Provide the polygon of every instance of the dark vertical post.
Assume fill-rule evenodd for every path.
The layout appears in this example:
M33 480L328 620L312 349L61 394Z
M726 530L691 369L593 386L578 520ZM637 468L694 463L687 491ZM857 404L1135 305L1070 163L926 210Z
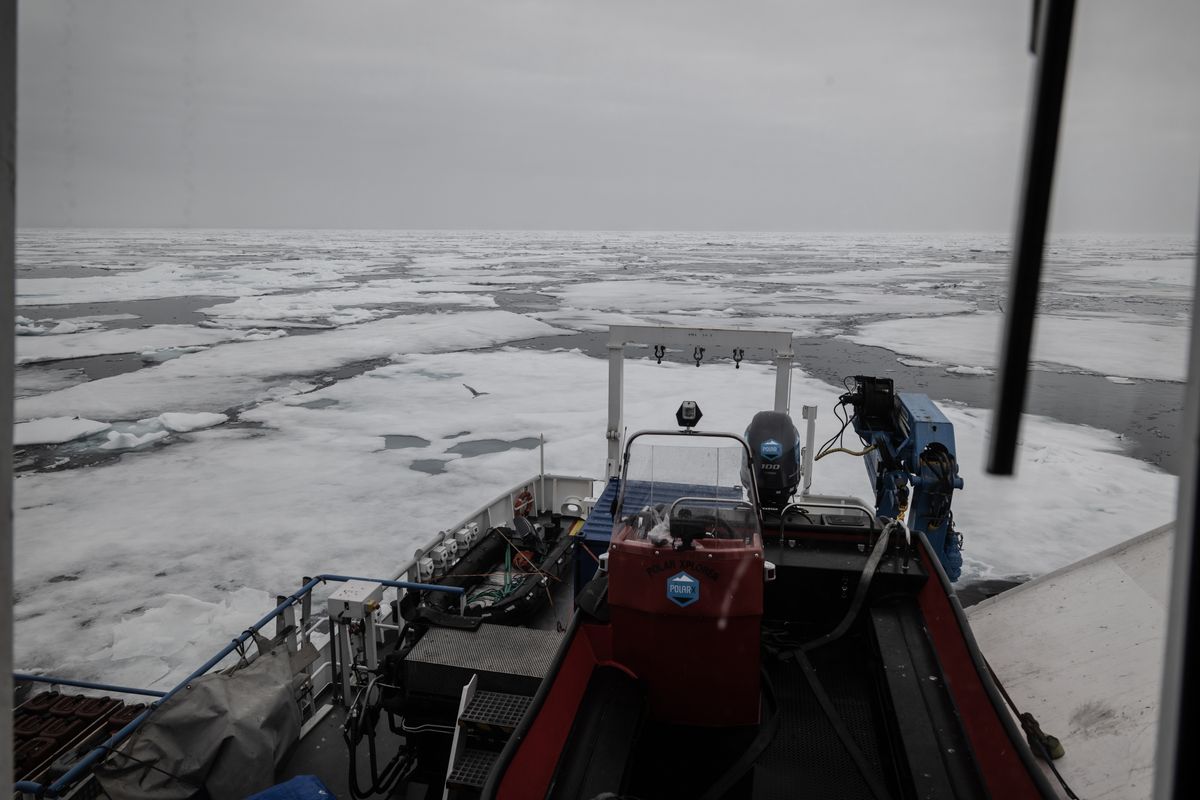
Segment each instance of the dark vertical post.
M1049 212L1074 10L1074 0L1042 0L1038 34L1036 82L1028 126L1025 170L1013 252L1001 367L987 470L994 474L1009 475L1013 472L1019 427L1025 399L1029 361Z
M12 740L13 661L12 590L13 562L12 529L12 437L14 382L15 206L16 169L17 29L17 0L0 0L0 336L4 337L0 350L0 493L0 787L10 787L13 781Z
M1196 684L1200 671L1200 591L1200 550L1197 546L1197 533L1200 529L1200 508L1196 503L1200 481L1200 329L1195 316L1200 307L1200 255L1198 251L1194 278L1188 376L1181 429L1184 436L1172 557L1172 570L1155 765L1154 797L1158 800L1199 797L1200 789L1193 753L1181 751L1181 744L1194 745L1200 735L1200 687Z

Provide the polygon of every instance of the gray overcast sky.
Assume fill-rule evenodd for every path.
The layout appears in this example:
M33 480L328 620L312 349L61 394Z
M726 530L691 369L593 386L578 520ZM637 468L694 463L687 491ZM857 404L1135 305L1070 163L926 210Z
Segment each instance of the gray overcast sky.
M258 0L27 0L21 3L18 208L21 225L259 227L1008 231L1013 221L1032 63L1026 51L1031 0L947 0L943 2L554 0L381 2ZM1083 0L1079 5L1054 221L1057 232L1195 232L1200 191L1200 3L1196 0Z

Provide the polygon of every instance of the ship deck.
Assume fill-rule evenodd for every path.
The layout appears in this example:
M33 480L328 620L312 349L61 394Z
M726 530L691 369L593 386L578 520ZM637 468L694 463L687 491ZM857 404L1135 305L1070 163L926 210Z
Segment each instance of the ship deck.
M1067 567L1038 578L973 606L967 612L977 640L1020 711L1033 713L1043 730L1060 738L1066 754L1054 764L1080 797L1147 797L1151 795L1166 626L1173 525L1166 525Z

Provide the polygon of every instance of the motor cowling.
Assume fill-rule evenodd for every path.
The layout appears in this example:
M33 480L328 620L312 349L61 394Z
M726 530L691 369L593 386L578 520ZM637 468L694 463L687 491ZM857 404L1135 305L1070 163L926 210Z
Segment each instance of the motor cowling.
M802 464L800 435L788 414L775 411L762 411L755 415L745 433L745 438L754 456L752 468L754 481L761 506L768 509L780 509L785 506L799 485ZM743 482L749 485L750 469L744 463L742 473Z

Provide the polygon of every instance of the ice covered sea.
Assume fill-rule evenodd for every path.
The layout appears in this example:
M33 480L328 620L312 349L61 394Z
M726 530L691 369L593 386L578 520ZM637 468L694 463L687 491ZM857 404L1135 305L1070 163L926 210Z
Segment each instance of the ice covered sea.
M1056 241L1051 249L1033 387L1017 479L988 478L982 469L1007 259L1005 236L891 235L27 230L19 235L16 532L16 663L23 668L145 686L169 684L315 571L378 575L400 566L416 545L539 466L528 438L545 434L548 470L597 476L603 470L605 401L604 328L614 322L646 322L790 329L798 335L792 403L820 406L819 436L834 432L833 408L843 375L880 374L940 401L955 425L966 490L956 499L955 518L966 537L967 581L1026 576L1051 570L1169 520L1173 514L1172 441L1181 394L1194 244L1185 238L1079 238ZM666 426L681 398L699 399L709 428L741 431L755 411L771 405L771 376L765 364L746 363L737 371L726 354L710 354L699 371L676 354L658 367L649 357L627 367L628 427ZM870 494L860 462L838 455L819 463L816 489Z

